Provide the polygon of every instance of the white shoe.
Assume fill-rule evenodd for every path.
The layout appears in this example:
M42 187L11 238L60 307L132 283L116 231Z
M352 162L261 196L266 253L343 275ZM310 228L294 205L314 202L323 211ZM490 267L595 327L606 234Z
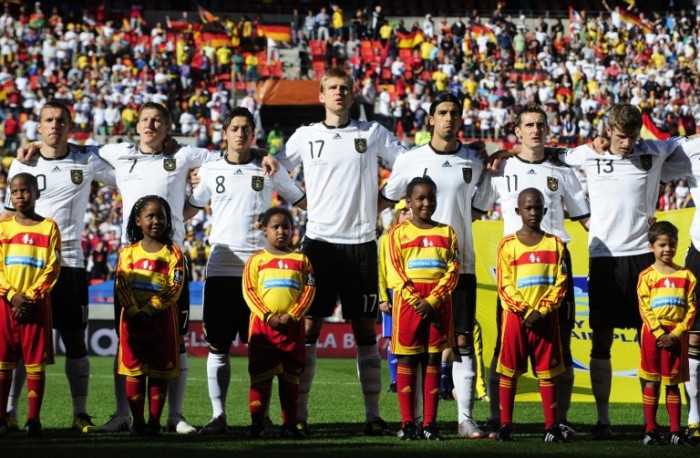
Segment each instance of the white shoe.
M197 429L188 423L183 415L180 414L174 418L168 419L167 424L167 432L174 432L178 434L192 434L197 432Z
M106 432L127 432L131 430L131 418L114 413L110 418L106 424L99 426L99 431Z
M459 423L458 428L458 435L464 437L475 439L484 437L484 433L478 426L471 418L468 418Z
M226 419L225 415L221 415L215 418L214 418L201 429L199 433L203 435L218 435L225 434L227 431Z

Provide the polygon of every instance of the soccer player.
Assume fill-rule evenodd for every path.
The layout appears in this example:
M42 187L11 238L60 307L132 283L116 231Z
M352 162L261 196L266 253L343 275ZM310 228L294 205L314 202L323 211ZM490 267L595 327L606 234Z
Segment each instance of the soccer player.
M655 257L655 262L640 274L637 288L639 300L639 311L644 323L640 334L641 362L638 372L643 384L643 404L646 425L643 441L644 445L665 445L666 439L660 431L656 419L661 384L666 385L666 405L670 422L670 443L676 445L686 445L689 440L681 429L681 405L679 384L689 379L688 355L688 330L692 328L697 308L695 296L696 278L688 269L677 266L673 262L678 240L678 229L671 223L664 221L653 224L649 230L649 249Z
M483 437L483 432L471 418L475 394L476 365L473 348L473 333L476 308L476 290L475 259L471 229L472 217L471 199L485 167L475 151L460 143L457 138L461 125L461 105L459 99L448 93L442 93L434 99L429 110L428 122L432 130L432 137L429 143L411 150L397 158L390 179L380 193L381 207L397 201L402 197L410 180L415 176L429 175L437 184L441 202L433 217L438 222L449 225L455 230L460 248L459 257L459 279L452 296L454 329L457 334L457 357L452 370L458 406L458 433L462 436L472 438Z
M547 211L541 223L542 229L547 233L555 235L567 244L571 240L564 228L565 212L571 220L579 221L586 227L589 221L590 211L586 195L575 173L574 169L545 154L545 141L548 129L546 113L539 105L531 104L521 108L515 123L515 133L521 143L520 151L516 155L500 162L496 172L485 174L472 203L475 212L483 214L500 198L502 213L504 221L504 236L512 234L522 226L522 220L515 210L520 192L527 188L536 188L543 194ZM569 287L558 312L560 323L562 349L566 371L557 378L557 421L567 438L573 437L574 433L567 420L567 414L570 404L574 380L573 360L571 353L571 333L575 323L575 300L573 287ZM490 437L495 437L500 423L499 419L498 376L495 370L500 349L500 331L499 333L489 376L491 417L487 425ZM565 258L570 285L572 285L571 262L569 251L565 249ZM500 303L497 307L497 324L500 324Z
M209 345L207 368L209 393L213 411L212 420L199 431L203 434L222 434L226 432L226 398L230 380L230 347L237 335L245 344L248 335L250 311L244 299L242 288L242 280L245 263L251 256L265 247L265 239L262 232L255 230L259 215L271 206L275 190L287 201L304 209L306 204L304 192L297 187L284 169L272 177L266 176L261 159L252 154L251 145L255 132L255 122L251 113L245 108L237 108L228 113L224 121L223 137L226 144L226 155L215 161L204 164L198 172L201 181L194 190L187 203L185 218L189 218L211 201L212 209L211 221L212 229L209 239L212 249L208 262L203 296L204 308L203 325L205 338Z
M394 135L375 122L359 122L350 119L349 112L353 102L353 79L344 70L337 68L328 71L321 80L319 98L325 109L325 121L298 128L276 158L290 170L302 163L308 202L308 219L306 236L301 248L314 266L317 283L316 295L306 318L306 367L300 381L299 422L301 429L307 431L308 399L316 365L316 344L325 318L331 316L339 295L342 305L344 318L350 320L357 345L358 373L364 397L366 418L364 432L368 435L387 435L392 434L379 412L379 395L381 391L381 363L375 329L378 302L377 255L375 232L377 210L378 168L380 159L390 166L404 149Z
M249 371L251 379L249 402L252 421L248 436L252 438L261 438L265 429L264 420L270 397L273 377L277 374L279 382L279 395L282 409L283 425L279 436L285 439L305 439L306 435L297 428L297 411L299 380L305 360L304 323L302 319L312 300L315 292L315 284L312 267L305 255L291 250L290 244L293 222L290 212L280 207L267 209L260 219L260 226L268 242L268 246L247 260L243 276L243 293L247 304L251 311L251 322L248 341Z
M54 363L51 324L50 291L59 276L60 268L60 233L55 221L38 215L35 211L35 202L39 195L39 188L36 177L28 173L20 173L13 178L9 185L10 199L17 214L0 222L0 435L6 435L8 431L6 408L12 377L12 370L16 368L21 357L26 368L28 389L32 395L28 396L29 409L26 427L27 434L33 436L42 434L43 430L40 420L40 414L45 388L45 367Z
M569 165L580 167L586 172L591 210L589 241L589 321L592 332L592 345L590 367L591 384L599 418L589 437L593 439L609 439L613 436L610 427L609 404L612 376L610 353L615 328L641 328L641 319L639 315L636 290L639 273L654 262L653 254L648 251L647 233L653 218L661 174L663 167L673 167L673 163L688 164L684 153L674 154L680 144L674 140L637 142L642 124L641 113L637 107L626 104L613 106L609 114L607 132L610 138L609 150L601 154L584 144L560 156Z
M86 433L97 431L87 412L87 401L90 367L87 348L85 344L88 319L88 280L80 237L85 226L84 217L88 205L92 181L98 181L115 186L114 172L111 166L97 157L82 150L69 146L67 136L72 125L71 113L64 104L57 102L48 102L41 108L38 130L42 137L38 158L26 165L17 160L12 161L8 175L9 180L19 173L29 173L38 178L40 195L36 203L36 212L54 220L61 230L61 271L55 286L51 291L52 321L53 327L59 331L66 350L65 369L73 401L73 419L72 429ZM24 379L24 372L20 366L15 372L9 408L15 408ZM8 192L3 215L8 216L14 213ZM17 428L16 412L12 411L7 419L11 429Z
M546 212L543 193L534 188L528 188L519 193L516 210L522 221L522 227L514 233L504 237L498 248L497 285L502 306L501 345L497 368L500 378L501 425L497 436L498 440L513 441L513 422L512 417L518 377L527 371L528 359L532 361L533 369L538 378L545 420L544 442L566 442L561 429L556 424L556 401L555 378L565 370L562 361L557 310L565 295L567 284L566 265L564 259L565 246L559 238L542 230L540 224Z
M439 441L444 439L436 425L440 388L441 374L440 370L442 351L453 346L452 311L451 292L457 285L459 266L457 236L450 226L436 222L432 219L437 203L437 185L428 175L411 179L406 190L406 200L411 209L411 219L396 226L389 234L390 258L398 279L395 285L395 309L392 317L395 330L392 336L392 347L398 358L397 391L403 426L398 434L399 439L409 441L421 438ZM421 369L423 409L423 424L419 435L414 412L416 392L416 374L420 363Z

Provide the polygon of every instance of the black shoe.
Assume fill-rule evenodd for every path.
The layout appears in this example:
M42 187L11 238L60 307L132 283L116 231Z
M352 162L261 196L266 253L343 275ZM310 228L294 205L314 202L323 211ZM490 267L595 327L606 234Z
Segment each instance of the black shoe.
M246 434L247 438L252 439L259 439L263 438L263 436L266 426L262 423L258 423L254 422L248 429Z
M303 440L309 437L299 428L297 422L292 424L287 424L283 425L280 431L280 437L284 439L293 440Z
M513 428L512 424L507 423L501 425L497 434L496 439L499 441L505 441L507 442L514 441Z
M141 424L133 423L131 427L130 435L133 437L145 437L147 434L147 428L146 424Z
M391 382L387 390L387 392L393 393L397 393L397 382L393 381L395 382Z
M29 419L25 425L27 435L32 436L39 436L43 434L43 428L41 423L39 419Z
M431 423L426 426L423 426L420 436L424 439L434 441L443 441L444 437L440 433L439 428L433 423Z
M560 422L558 426L567 442L575 439L576 437L576 432L568 421L564 420Z
M364 434L367 436L388 436L393 435L392 431L389 429L388 425L382 418L377 416L374 416L365 422L364 429Z
M495 418L490 418L484 425L481 429L484 431L486 437L490 439L496 439L498 435L500 428L500 420Z
M643 440L643 445L656 446L666 445L667 443L664 437L658 429L653 429L645 434Z
M307 437L308 437L312 434L310 434L310 429L306 420L297 420L296 423L296 428L300 431Z
M3 419L4 420L0 420L0 436L8 435L9 431L9 429L7 421Z
M407 422L403 428L401 428L397 434L398 438L403 441L410 441L419 440L420 438L418 434L417 428L415 424L411 422Z
M567 442L567 440L559 426L560 425L554 425L545 431L543 438L544 442L552 442L556 443Z
M669 443L673 445L689 445L690 443L688 438L684 432L680 431L675 431L677 432L671 432L670 434Z
M608 440L612 439L612 433L610 427L610 425L606 424L602 424L601 422L597 422L597 424L593 428L589 436L589 439L594 440Z
M161 426L159 422L149 421L146 426L146 437L159 437L165 435L165 429Z

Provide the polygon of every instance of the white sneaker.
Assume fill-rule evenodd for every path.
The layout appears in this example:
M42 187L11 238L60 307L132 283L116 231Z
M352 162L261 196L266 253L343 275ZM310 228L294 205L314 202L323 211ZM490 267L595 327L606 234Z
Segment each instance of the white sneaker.
M183 415L179 414L174 418L169 418L167 422L167 432L174 432L178 434L192 434L197 432L197 429L188 423Z
M128 416L124 416L114 413L110 418L106 424L99 426L99 431L106 432L127 432L131 430L131 420Z
M202 428L199 432L199 434L206 435L218 435L225 434L227 431L226 419L225 415L221 415L215 418L214 418Z
M458 428L458 435L464 437L475 439L484 437L484 433L478 426L471 418L468 418L459 423Z

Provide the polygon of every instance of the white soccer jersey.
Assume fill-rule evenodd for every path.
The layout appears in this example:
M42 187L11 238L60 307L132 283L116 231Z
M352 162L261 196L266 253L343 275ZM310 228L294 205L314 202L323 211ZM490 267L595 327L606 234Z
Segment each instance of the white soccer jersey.
M591 214L589 237L589 257L633 256L648 253L647 233L656 208L662 167L665 161L679 145L673 141L658 141L648 140L638 142L631 153L626 156L609 153L599 154L587 145L583 145L568 151L562 157L569 165L581 167L586 173L590 200Z
M307 236L312 239L341 244L359 244L374 240L377 213L378 173L378 159L382 159L390 167L398 155L405 151L395 136L378 123L351 121L346 127L328 128L322 123L301 127L292 135L276 158L290 170L302 163L308 206Z
M686 159L685 163L667 161L664 165L662 180L669 181L674 178L681 177L687 177L690 190L693 200L697 207L700 202L700 137L691 140L683 138L675 139L681 143L681 148L685 154L683 155ZM700 213L696 209L690 229L691 242L696 249L700 251ZM678 154L674 154L673 157L678 156Z
M192 207L202 208L211 200L212 211L211 222L212 229L209 239L212 249L207 265L207 276L242 276L244 267L249 257L264 248L267 244L261 230L255 227L258 217L272 205L273 189L293 205L304 199L304 193L295 184L283 166L274 176L265 176L261 160L257 158L243 165L230 162L224 157L216 161L205 164L198 172L201 182L194 190L188 201Z
M381 194L390 201L397 201L404 197L407 185L414 177L428 175L437 185L437 207L433 216L433 220L452 226L458 236L460 273L475 273L475 259L472 230L471 201L484 168L483 163L477 156L476 152L462 145L453 153L437 153L429 143L408 151L397 158L390 177Z
M473 200L473 206L476 211L486 213L492 204L500 197L501 211L504 221L504 236L512 234L522 228L522 218L515 213L520 192L528 188L535 188L543 193L547 212L543 217L541 227L545 232L555 235L567 243L571 240L564 227L565 209L571 220L578 220L590 216L590 210L587 199L573 168L563 165L558 165L547 159L531 163L516 156L502 162L496 174L486 173Z
M175 154L143 154L136 145L124 143L95 147L95 152L115 168L116 182L122 197L123 211L122 239L126 242L126 228L131 210L138 199L147 195L157 195L167 200L171 208L173 222L175 243L182 246L185 238L185 227L183 219L183 212L186 195L188 173L191 169L199 167L206 162L218 159L220 154L209 150L182 145Z
M114 170L109 164L89 152L69 148L67 155L61 158L52 159L38 155L37 159L30 164L24 164L14 159L8 173L8 182L16 175L24 172L32 174L37 178L40 194L35 206L36 213L54 220L61 231L62 267L86 268L81 243L82 232L85 226L84 218L88 205L92 181L99 181L111 186L115 186ZM5 206L8 210L14 211L10 201L10 193L7 191Z

